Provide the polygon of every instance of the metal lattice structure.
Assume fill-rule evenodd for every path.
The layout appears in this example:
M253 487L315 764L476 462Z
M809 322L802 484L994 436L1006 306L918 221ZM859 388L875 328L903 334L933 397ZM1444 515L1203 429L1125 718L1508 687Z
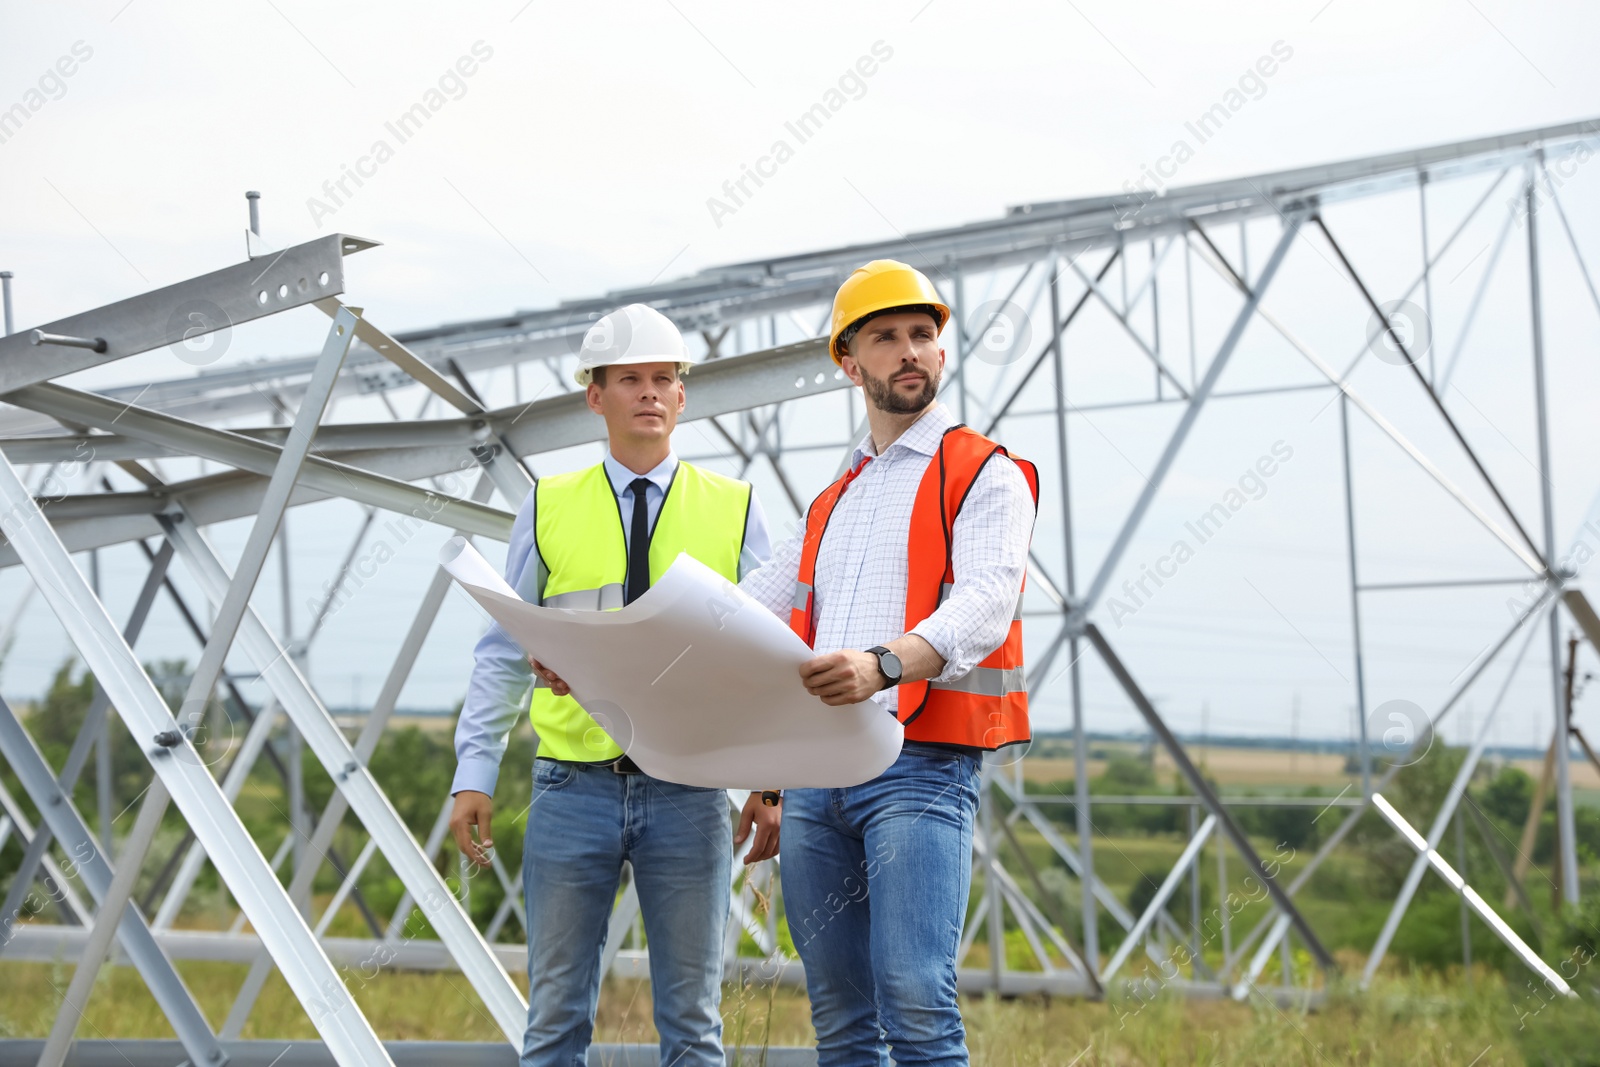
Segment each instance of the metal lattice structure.
M1599 120L1229 181L1013 208L997 219L880 242L728 266L541 311L391 335L345 301L343 259L373 245L338 233L276 252L252 236L242 264L0 339L1 567L22 566L95 677L98 695L62 769L52 768L10 707L0 708L0 752L43 818L36 826L13 796L0 794L0 845L25 852L7 896L1 958L79 960L51 1039L16 1046L42 1063L62 1063L93 981L115 944L146 981L192 1063L248 1062L254 1053L236 1040L271 969L280 970L338 1064L405 1062L406 1049L379 1041L343 982L350 965L459 969L511 1046L520 1043L527 1004L507 972L524 965L522 947L498 939L519 916L517 881L496 866L506 903L480 931L434 864L445 838L449 799L425 841L414 838L366 767L449 588L442 569L428 583L382 687L352 743L302 666L377 512L395 513L474 537L504 541L543 454L601 441L604 429L566 384L581 334L604 311L633 300L658 307L704 347L678 441L685 457L768 478L798 515L860 433L861 411L818 336L834 289L863 260L900 257L930 272L954 309L944 396L963 421L1004 438L1016 419L1030 418L1045 491L1025 605L1030 691L1064 693L1072 708L1075 795L1076 842L1062 835L1010 756L989 765L974 860L977 903L961 946L990 945L988 967L961 970L962 989L1102 995L1113 985L1154 981L1194 993L1295 997L1309 990L1262 978L1273 955L1296 939L1325 972L1334 962L1293 898L1367 810L1376 809L1418 856L1366 969L1371 978L1419 881L1430 867L1555 990L1566 985L1447 863L1438 845L1490 736L1487 715L1444 807L1424 834L1382 795L1405 760L1377 766L1365 730L1361 594L1349 453L1351 409L1387 436L1523 567L1537 594L1499 640L1479 654L1411 744L1419 747L1508 648L1546 628L1556 673L1561 610L1600 646L1600 620L1557 560L1549 475L1539 242L1568 241L1597 312L1600 303L1552 178L1590 158L1600 137ZM1340 412L1363 795L1334 802L1344 819L1291 881L1276 877L1097 621L1128 549L1204 407L1232 397L1321 390ZM1525 524L1479 458L1443 397L1452 370L1414 354L1327 215L1414 192L1421 198L1420 272L1398 300L1421 294L1431 311L1434 267L1498 192L1510 203L1474 308L1514 225L1526 232L1541 520ZM1136 915L1096 877L1080 659L1093 653L1187 783L1190 841L1146 908ZM1114 406L1163 405L1178 417L1106 553L1082 575L1075 543L1068 424L1089 410L1068 398L1067 349L1089 307L1115 325L1154 389ZM1440 422L1478 480L1461 486L1350 380L1370 344L1342 369L1265 305L1289 258L1315 254L1329 261L1414 381L1413 401ZM310 303L331 319L321 352L94 393L54 383L59 377ZM352 500L365 510L336 582L306 633L275 631L250 601L289 508ZM70 799L114 707L156 772L132 830L115 856ZM1229 855L1271 900L1271 916L1227 945L1220 968L1181 946L1199 944L1198 865L1213 838L1224 887ZM153 602L173 597L202 651L176 716L131 650ZM781 957L773 912L757 915L753 890L777 884L766 862L737 885L727 944L730 966L793 982L799 965ZM259 758L279 763L295 824L275 857L265 857L232 808L245 776ZM1250 327L1278 335L1316 375L1315 383L1227 392L1218 383ZM138 543L150 567L130 617L114 621L71 554ZM250 974L221 1033L212 1030L170 961L190 957L251 962ZM1565 702L1553 675L1555 789L1564 898L1578 896ZM168 867L166 896L150 916L128 900L169 802L192 831ZM213 864L241 911L232 931L180 931L173 924L203 863ZM1078 882L1078 920L1069 923L1015 836L1018 822L1042 836ZM219 686L249 726L224 768L203 758L193 739ZM374 916L360 896L359 877L376 853L399 875L407 894L391 917ZM1428 237L1427 194L1443 183L1459 183L1477 198L1435 248ZM1224 327L1208 356L1195 342L1195 275L1218 280ZM638 906L629 891L618 901L605 966L641 975L642 946L623 947ZM338 786L326 811L306 810L298 747L307 746ZM271 700L252 707L222 668L231 648L252 661ZM209 544L206 526L253 515L253 526L231 566ZM332 421L331 404L356 394L380 397L393 421ZM56 465L90 463L95 492L47 492ZM363 913L371 938L326 937L327 921L347 901ZM370 836L353 860L334 851L334 833L348 809ZM344 879L324 914L312 913L309 889L325 861ZM14 921L38 879L61 921ZM210 611L185 603L167 573L176 560L204 591ZM1038 969L1010 968L1003 947L1007 930L1021 932ZM509 367L515 384L509 404L473 381ZM1168 909L1188 878L1195 892L1189 929ZM161 472L197 459L224 469L177 479ZM1099 944L1099 910L1125 931L1117 946ZM1159 978L1130 977L1135 955L1147 956ZM417 908L436 937L405 936ZM394 401L422 396L421 415L402 418ZM1221 233L1238 228L1240 254L1223 253ZM171 1042L143 1045L151 1063L173 1052ZM737 956L745 932L768 959ZM1174 360L1172 338L1186 340L1188 368ZM1252 270L1250 238L1271 248ZM284 1062L316 1062L309 1045Z

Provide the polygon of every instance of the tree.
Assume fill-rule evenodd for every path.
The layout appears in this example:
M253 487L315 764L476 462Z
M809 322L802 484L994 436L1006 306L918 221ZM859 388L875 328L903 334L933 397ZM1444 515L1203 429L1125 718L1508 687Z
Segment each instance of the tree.
M1500 769L1481 791L1478 800L1483 810L1492 817L1509 827L1520 828L1524 823L1531 807L1534 783L1530 775L1517 767L1507 764Z
M58 669L46 694L27 717L28 729L52 769L59 773L84 723L95 692L94 677L74 660L68 660ZM112 759L112 815L144 790L153 774L148 761L135 743L115 710L107 708ZM96 775L92 759L80 775L74 794L74 801L90 824L97 827Z

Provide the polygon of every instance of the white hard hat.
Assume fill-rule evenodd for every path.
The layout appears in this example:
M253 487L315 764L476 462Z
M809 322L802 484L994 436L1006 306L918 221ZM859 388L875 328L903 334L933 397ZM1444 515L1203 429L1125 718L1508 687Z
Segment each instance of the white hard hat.
M680 374L686 373L692 361L680 331L672 321L653 308L635 303L619 308L596 321L584 336L579 353L579 365L574 377L579 385L586 386L591 382L593 368L603 366L664 362L676 362Z

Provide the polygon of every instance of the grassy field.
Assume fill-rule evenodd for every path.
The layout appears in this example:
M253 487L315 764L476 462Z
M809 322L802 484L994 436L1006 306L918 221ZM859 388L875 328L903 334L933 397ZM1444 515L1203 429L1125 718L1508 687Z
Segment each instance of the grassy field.
M1548 1004L1526 983L1528 974L1481 923L1471 926L1473 978L1464 977L1458 899L1430 876L1402 922L1377 986L1363 995L1341 984L1360 969L1413 853L1372 814L1321 867L1296 900L1347 976L1324 987L1303 945L1290 958L1293 985L1319 985L1325 1000L1314 1009L1155 995L1147 1000L969 999L963 1005L974 1063L983 1065L1378 1064L1590 1064L1600 1067L1600 1014ZM1196 745L1192 753L1225 796L1295 795L1303 805L1242 804L1233 808L1259 853L1292 879L1339 817L1318 808L1353 784L1340 755ZM351 990L381 1035L393 1039L498 1040L482 1006L459 974L384 971ZM1095 868L1109 891L1136 913L1185 846L1184 808L1106 803L1095 806ZM432 722L387 736L372 765L404 820L419 837L426 835L451 775L448 732ZM1261 896L1250 894L1237 855L1229 851L1225 889L1212 843L1199 866L1201 955L1213 967L1269 909ZM1082 941L1081 886L1035 828L1023 820L1003 848L1008 866L1028 893L1075 945ZM724 1003L729 1044L811 1044L807 1000L798 989L729 988ZM49 1032L72 962L24 964L0 960L0 1035L37 1037ZM132 968L107 967L79 1036L166 1037L171 1032ZM1142 762L1135 742L1096 742L1090 752L1091 787L1101 796L1173 792L1178 776L1162 755ZM606 983L597 1020L599 1040L654 1042L648 985L621 980ZM1553 962L1565 952L1551 898L1547 825L1528 884L1537 919L1518 909L1506 917ZM1532 783L1487 767L1473 788L1503 851L1513 846ZM1390 799L1419 825L1426 825L1462 753L1443 749L1397 780ZM282 786L261 770L248 779L234 807L269 855L286 832ZM244 1032L247 1038L313 1037L315 1032L284 984L275 975ZM211 1021L220 1025L245 974L243 966L187 961L178 965ZM1051 738L1022 765L1030 792L1071 792L1071 745ZM212 871L202 875L177 926L226 929L236 910ZM503 776L496 836L514 869L522 840L513 819L527 799L527 777ZM377 914L386 917L400 895L400 883L380 857L367 868L360 887ZM1498 908L1501 890L1485 841L1470 839L1472 880ZM1582 884L1595 896L1599 820L1581 811ZM1013 969L1038 970L1021 930L1012 927L1003 946ZM368 936L349 901L328 928L330 936ZM1101 962L1118 947L1122 928L1101 908ZM475 918L484 926L499 895L487 882L471 896ZM1186 880L1168 908L1180 925L1191 928L1191 887ZM347 858L359 851L366 835L349 819L335 842ZM1580 797L1600 805L1600 778L1574 763ZM333 789L319 767L308 765L307 789L316 808ZM1058 832L1071 848L1076 842L1070 806L1049 805ZM160 831L155 853L169 855L182 831L175 820ZM1154 976L1153 964L1135 952L1121 976ZM338 879L326 869L314 892L320 913ZM133 763L125 791L135 797L149 771ZM989 947L980 939L963 966L986 967ZM1210 920L1236 904L1227 932ZM455 869L452 849L438 861L447 878ZM526 748L507 756L521 765L533 759ZM516 941L517 925L511 922L500 940ZM792 952L780 915L780 944ZM1278 981L1276 959L1264 980ZM980 870L972 900L984 890ZM67 741L55 740L58 761Z
M1477 967L1469 984L1457 968L1417 969L1397 960L1387 965L1374 989L1363 995L1336 983L1317 1007L1279 1007L1261 998L1242 1003L1161 995L1099 1002L1054 998L966 997L963 1006L974 1063L982 1066L1255 1064L1268 1065L1487 1065L1600 1064L1600 1015L1569 1018L1525 986L1520 972ZM498 1037L479 1000L459 974L385 971L366 982L351 981L352 993L380 1035L390 1039L494 1041ZM813 1040L806 999L799 990L764 987L727 988L724 999L727 1041L747 1045L809 1045ZM1368 944L1384 909L1348 889L1360 876L1360 857L1336 853L1299 900L1308 917L1331 945ZM47 1034L71 972L71 964L0 963L0 1035L38 1037ZM171 1033L136 973L129 967L105 968L79 1035L165 1038ZM1169 868L1183 844L1178 834L1098 838L1096 867L1113 892L1128 901L1141 879ZM618 980L604 985L597 1022L597 1040L654 1043L650 991L646 983ZM247 1038L312 1038L315 1031L281 979L274 974L243 1034ZM220 1025L246 972L243 965L185 961L178 967L212 1023ZM1402 926L1400 944L1426 934L1430 925L1456 929L1453 896L1443 914L1419 908ZM1048 845L1024 825L1017 838L1040 871L1052 872ZM191 913L185 925L225 924L231 910L220 907ZM1235 938L1266 911L1264 904L1250 903L1234 919ZM1348 946L1338 951L1344 976L1360 974L1363 954ZM1539 1050L1544 1047L1590 1049L1595 1058L1561 1060ZM355 916L341 913L331 933L360 936ZM1216 900L1213 863L1207 862L1202 887L1208 908ZM980 941L966 960L967 967L987 966L988 948ZM1030 967L1023 944L1007 941L1013 966ZM1298 982L1311 979L1310 961L1302 949L1294 962ZM1045 880L1069 902L1076 887L1058 876ZM1284 861L1286 875L1296 873L1306 858L1302 853ZM1207 959L1221 958L1214 932L1205 945ZM1137 956L1124 973L1154 972ZM1481 956L1490 936L1479 926L1474 941ZM1186 923L1187 905L1174 909Z
M1176 1067L1180 1065L1361 1065L1365 1067L1517 1067L1555 1061L1540 1057L1538 1041L1597 1041L1589 1048L1600 1055L1600 1028L1586 1030L1584 1020L1557 1019L1553 1006L1533 1015L1535 1000L1518 1008L1515 994L1498 975L1479 971L1469 985L1456 976L1385 977L1366 995L1333 994L1319 1009L1279 1008L1261 999L1246 1003L1166 997L1105 1003L1036 998L967 997L963 1005L973 1063L990 1067ZM481 1004L459 975L384 973L354 993L379 1034L386 1039L498 1040ZM813 1040L805 997L796 990L729 986L724 995L725 1039L751 1046L806 1045ZM47 1032L71 970L63 965L1 964L0 1034L41 1037ZM171 1034L136 974L126 967L104 971L79 1035L166 1038ZM655 1043L649 987L641 982L607 981L596 1026L598 1040ZM269 982L243 1035L247 1038L314 1038L314 1029L277 975ZM220 1025L246 966L187 961L179 969L214 1025Z

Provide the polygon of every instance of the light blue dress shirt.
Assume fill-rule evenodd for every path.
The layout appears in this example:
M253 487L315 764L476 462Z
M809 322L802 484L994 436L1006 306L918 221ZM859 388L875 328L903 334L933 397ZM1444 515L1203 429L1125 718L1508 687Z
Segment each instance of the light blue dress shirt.
M493 622L475 647L475 662L455 736L458 765L451 791L471 790L493 795L510 730L527 712L533 675L522 648ZM505 579L526 602L541 602L548 574L535 548L535 493L529 492L514 522L508 547ZM620 507L625 544L631 539L630 528L635 495L630 483L641 476L651 483L645 490L647 513L652 531L679 460L671 452L660 465L640 476L616 460L608 451L602 462ZM772 551L765 516L752 489L739 572L741 578L765 564Z

